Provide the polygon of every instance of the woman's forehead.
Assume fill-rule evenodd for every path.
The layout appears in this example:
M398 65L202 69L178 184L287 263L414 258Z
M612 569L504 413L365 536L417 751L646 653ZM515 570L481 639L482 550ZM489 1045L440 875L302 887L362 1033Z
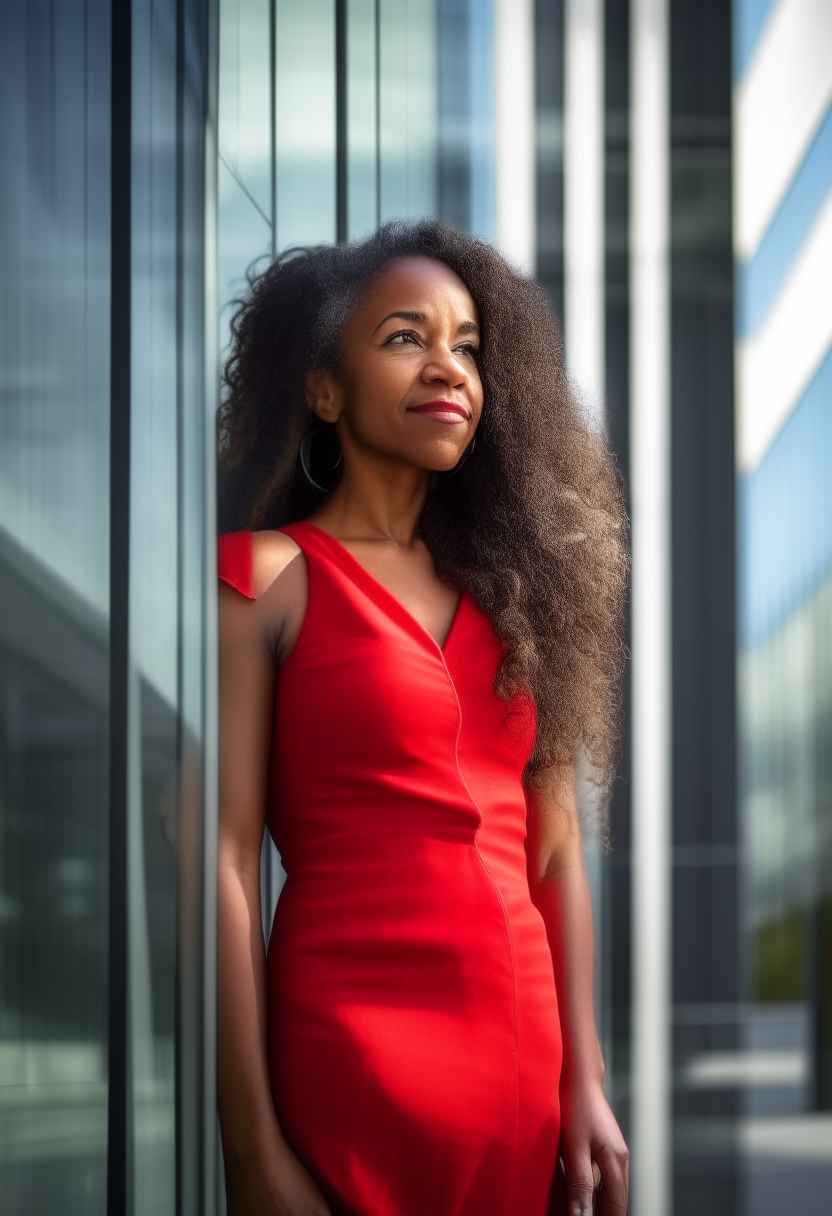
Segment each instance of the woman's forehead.
M398 258L388 264L368 287L362 298L358 311L372 311L389 303L392 298L396 304L405 306L407 302L452 302L470 312L475 320L477 311L469 290L459 276L445 263L437 259L424 256Z

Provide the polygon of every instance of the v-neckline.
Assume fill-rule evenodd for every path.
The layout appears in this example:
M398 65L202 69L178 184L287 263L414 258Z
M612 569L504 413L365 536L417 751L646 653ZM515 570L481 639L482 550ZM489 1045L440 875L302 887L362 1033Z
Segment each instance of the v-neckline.
M348 566L354 581L364 581L368 589L387 601L389 607L394 608L394 614L402 618L418 636L427 641L433 649L437 650L444 661L448 646L456 627L466 595L464 591L460 592L458 601L443 642L439 642L434 636L394 594L388 587L373 575L366 568L344 544L331 534L309 521L303 520L289 526L294 527L299 525L310 529L328 543L333 553L342 559L342 563Z

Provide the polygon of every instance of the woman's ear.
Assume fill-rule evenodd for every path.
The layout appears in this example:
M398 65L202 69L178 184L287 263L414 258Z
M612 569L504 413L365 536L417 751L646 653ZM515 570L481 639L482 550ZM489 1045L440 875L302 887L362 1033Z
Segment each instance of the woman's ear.
M342 409L342 395L340 381L328 370L314 370L307 373L305 384L305 396L311 410L324 422L335 423L340 416Z

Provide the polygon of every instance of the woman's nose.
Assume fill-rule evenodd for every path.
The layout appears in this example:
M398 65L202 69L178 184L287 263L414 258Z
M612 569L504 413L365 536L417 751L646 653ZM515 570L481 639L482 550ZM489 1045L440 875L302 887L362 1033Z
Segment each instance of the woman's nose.
M434 382L439 380L450 386L459 387L467 382L467 372L463 364L450 349L439 352L433 352L432 358L426 362L423 368L423 378L427 382Z

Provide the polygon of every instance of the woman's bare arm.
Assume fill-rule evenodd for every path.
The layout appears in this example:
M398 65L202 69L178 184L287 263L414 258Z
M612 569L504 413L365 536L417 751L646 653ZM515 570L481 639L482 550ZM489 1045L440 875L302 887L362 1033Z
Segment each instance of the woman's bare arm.
M286 538L273 533L254 545L254 589L266 592L253 602L223 584L220 588L220 800L218 874L219 1027L218 1092L227 1178L230 1216L325 1216L329 1211L323 1195L286 1144L275 1113L269 1081L266 964L261 926L259 873L261 844L264 830L277 662L296 636L305 606L305 570L290 568L298 548Z
M529 838L528 842L530 887L534 901L545 921L553 959L564 1048L564 1060L560 1087L563 1153L566 1172L569 1216L583 1216L593 1211L593 1162L597 1163L603 1184L596 1203L599 1216L624 1216L627 1201L628 1159L626 1145L602 1089L604 1066L595 1026L593 994L593 939L592 912L574 791L572 772L552 780L545 789L530 792Z

